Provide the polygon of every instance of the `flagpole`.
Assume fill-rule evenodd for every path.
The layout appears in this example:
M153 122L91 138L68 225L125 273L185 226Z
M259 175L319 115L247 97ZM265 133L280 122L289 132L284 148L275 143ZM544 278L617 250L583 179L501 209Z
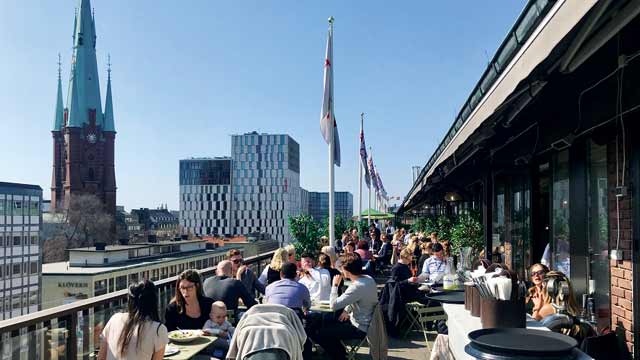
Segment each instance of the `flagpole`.
M358 233L359 231L361 237L364 235L361 230L361 226L360 226L362 218L362 193L363 171L363 166L362 161L359 161L360 164L359 169L359 195L358 218ZM363 123L364 113L361 113L361 131L360 133L362 136L363 132ZM362 144L359 144L358 149L358 155L360 158L360 148Z
M369 187L368 188L368 226L372 225L371 224L370 209L371 211L371 189L373 186L373 179L372 174L370 175L371 179L371 183ZM371 158L372 154L372 150L370 146L369 148L369 155Z
M331 124L329 125L331 129L329 132L330 143L329 150L329 175L330 179L329 194L329 243L331 247L335 247L335 200L334 195L335 181L334 177L335 145L335 121L333 105L333 76L331 76L331 96L329 108ZM330 39L333 35L333 26L334 18L330 16L328 20L329 24Z

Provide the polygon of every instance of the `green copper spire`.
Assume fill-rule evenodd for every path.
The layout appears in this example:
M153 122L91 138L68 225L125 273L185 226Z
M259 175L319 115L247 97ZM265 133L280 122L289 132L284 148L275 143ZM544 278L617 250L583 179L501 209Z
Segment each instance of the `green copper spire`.
M108 71L107 88L104 118L104 127L102 131L115 132L114 118L113 111L112 97L111 86L111 67L110 54L108 57L108 66L107 73Z
M80 0L80 5L75 22L72 65L67 102L67 107L69 112L68 127L81 127L94 119L99 126L103 125L100 91L95 48L96 41L95 26L89 0Z
M61 58L59 53L58 56L58 75L57 96L56 107L54 120L54 124L53 131L61 131L63 126L63 120L64 114L62 94L61 66Z

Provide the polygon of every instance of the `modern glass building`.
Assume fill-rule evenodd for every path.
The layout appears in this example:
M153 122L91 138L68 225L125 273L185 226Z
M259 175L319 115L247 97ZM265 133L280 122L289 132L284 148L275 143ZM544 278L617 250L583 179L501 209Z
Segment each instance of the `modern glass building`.
M0 299L0 319L4 320L38 311L41 298L40 288L42 256L40 234L42 218L41 214L42 190L40 186L14 183L0 182Z
M329 192L309 192L308 199L308 213L317 221L323 221L328 217L329 211ZM335 192L335 213L336 217L339 216L344 219L350 219L353 215L353 195L349 192Z
M181 160L179 166L180 210L180 224L183 230L198 235L217 235L232 234L231 221L232 212L230 208L231 194L231 174L232 160L228 157L217 157L215 158L197 158Z
M273 239L286 243L290 240L288 225L288 217L300 214L301 210L300 167L299 144L288 135L260 134L254 132L241 135L232 135L232 149L233 169L232 173L233 219L234 234L247 234L256 232L267 233L271 235Z

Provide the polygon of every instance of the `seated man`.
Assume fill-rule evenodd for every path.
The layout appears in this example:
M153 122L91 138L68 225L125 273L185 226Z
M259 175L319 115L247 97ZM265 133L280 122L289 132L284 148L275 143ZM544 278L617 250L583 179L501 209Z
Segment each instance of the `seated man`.
M296 281L297 269L295 263L285 263L280 270L281 280L274 282L266 287L265 296L265 303L270 304L280 304L292 309L302 316L304 310L308 309L311 305L310 294L306 286L301 284Z
M328 301L331 290L331 274L325 269L314 268L314 261L310 254L304 253L301 257L301 274L299 282L308 288L312 302L313 301Z
M392 253L392 248L387 235L382 233L381 238L383 243L377 253L374 254L374 257L379 266L389 265Z
M257 291L261 294L265 294L265 287L258 279L254 272L243 263L243 257L239 249L231 249L227 254L227 259L232 262L232 271L233 277L241 281L249 293L253 296Z
M423 263L422 271L417 280L432 280L435 282L441 282L444 275L448 269L447 268L446 260L443 255L443 246L439 243L433 243L432 248L432 255ZM413 277L412 280L416 280Z
M340 340L349 339L363 339L367 334L368 329L373 317L373 312L378 302L376 282L369 276L362 273L363 262L357 254L346 254L341 257L344 276L352 282L343 294L338 297L338 288L343 276L334 276L330 297L330 309L335 310L344 309L337 318L332 316L324 322L323 326L310 334L313 340L325 349L330 359L346 359L346 351Z
M218 263L216 271L217 275L204 281L203 288L205 295L215 301L220 301L224 302L228 310L234 310L237 314L238 304L238 300L241 299L246 307L249 308L256 304L255 300L249 293L243 284L239 280L232 278L232 264L230 260L225 260Z

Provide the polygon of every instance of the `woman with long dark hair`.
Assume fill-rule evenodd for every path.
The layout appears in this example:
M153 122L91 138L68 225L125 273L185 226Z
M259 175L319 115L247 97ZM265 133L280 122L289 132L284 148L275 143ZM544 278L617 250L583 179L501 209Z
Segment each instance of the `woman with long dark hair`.
M128 297L128 311L124 313L118 313L113 315L108 322L102 332L102 341L98 357L99 360L132 359L144 359L159 360L163 358L168 338L167 328L159 320L157 295L155 285L149 279L135 284L130 285Z
M201 277L196 270L189 269L181 273L176 282L176 294L167 307L165 314L165 323L169 331L180 329L202 329L209 317L213 300L204 296Z

